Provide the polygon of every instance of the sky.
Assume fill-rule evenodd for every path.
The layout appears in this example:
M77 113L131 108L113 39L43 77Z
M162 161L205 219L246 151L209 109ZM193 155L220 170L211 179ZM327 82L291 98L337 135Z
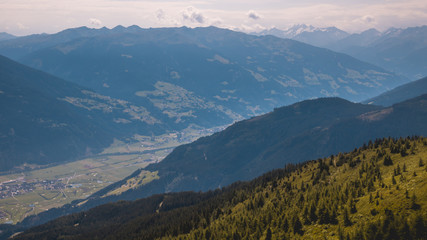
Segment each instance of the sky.
M157 27L179 27L184 26L191 27L214 26L247 32L259 31L275 27L281 29L285 29L296 24L305 24L317 27L327 27L334 26L351 33L356 33L372 28L383 31L391 27L402 28L425 25L427 24L427 0L421 0L291 0L198 0L193 1L171 0L0 0L0 31L20 36L38 33L54 33L69 28L84 26L92 28L123 26L137 25L144 28Z

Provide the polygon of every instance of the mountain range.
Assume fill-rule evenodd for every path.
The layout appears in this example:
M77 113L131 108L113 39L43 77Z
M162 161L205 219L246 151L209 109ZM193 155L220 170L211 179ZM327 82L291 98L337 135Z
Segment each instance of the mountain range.
M408 80L377 67L357 60L351 57L291 40L282 39L270 36L258 37L214 27L189 29L184 28L144 29L134 26L126 27L118 26L112 29L90 29L85 27L65 30L56 34L40 34L0 41L0 52L25 64L48 73L46 74L25 67L2 57L2 83L11 86L2 86L12 95L4 102L2 138L5 142L1 151L3 162L0 166L2 171L24 163L44 164L74 159L97 151L111 143L113 138L120 138L137 133L146 135L183 129L193 124L203 127L210 127L222 125L270 111L275 107L286 105L302 100L326 96L339 96L356 102L373 97ZM81 132L88 134L95 139L102 135L102 143L88 142L88 138L68 140L69 149L41 147L43 136L51 142L67 144L64 140L69 134L52 135L36 121L52 121L58 126L72 126L71 122L54 118L61 115L52 112L52 108L42 100L40 94L61 105L63 116L70 114L76 116L76 122L85 120L73 127L85 129L85 126L97 126L98 130L74 131L71 135ZM21 94L12 88L27 90L22 103L14 102ZM76 109L78 114L67 113L68 109ZM25 131L23 126L32 126L30 131ZM41 112L53 119L40 117ZM64 136L55 141L54 136ZM17 124L24 120L27 124ZM55 90L56 85L63 88ZM12 116L20 120L15 122Z
M368 30L359 34L353 34L329 46L330 49L348 54L359 59L372 63L394 72L408 77L413 80L427 76L427 60L425 57L427 54L427 26L421 26L419 27L413 27L402 29L391 28L384 32L380 33L374 30Z
M427 34L427 26L412 27L403 29L391 28L383 32L373 29L369 29L359 33L350 34L334 27L324 28L318 28L301 24L303 25L296 25L286 30L274 29L266 30L253 34L260 35L272 35L283 38L289 38L310 44L315 46L324 47L339 52L345 53L358 59L374 64L383 68L405 76L413 80L427 76L426 58L427 44L426 38Z
M252 33L252 34L261 36L270 35L276 36L282 38L287 38L303 42L314 46L323 47L330 46L331 44L350 36L350 34L346 32L335 27L331 27L323 28L315 27L311 25L301 24L297 24L287 29L283 30L277 28L273 28L264 30L257 33Z
M335 96L355 101L367 99L408 81L404 78L346 55L315 47L295 41L268 36L259 37L214 27L202 28L176 28L144 29L134 26L126 28L119 26L112 29L89 29L85 27L65 30L56 34L33 35L0 42L0 53L22 63L91 89L103 95L125 100L146 107L149 112L164 114L160 121L182 127L192 123L204 126L209 125L208 119L216 123L230 122L270 111L275 107L286 105L306 99ZM211 112L222 112L221 117L216 117Z

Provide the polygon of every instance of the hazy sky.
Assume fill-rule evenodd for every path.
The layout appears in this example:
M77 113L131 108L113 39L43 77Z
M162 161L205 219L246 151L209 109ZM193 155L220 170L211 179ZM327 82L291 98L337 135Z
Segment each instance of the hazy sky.
M335 26L350 32L359 32L371 28L382 30L392 27L403 27L418 26L427 24L427 0L286 0L204 0L197 1L167 0L0 0L0 32L6 32L17 35L25 35L35 33L54 33L67 28L85 26L96 28L104 26L111 28L117 25L129 26L135 24L142 27L207 26L211 25L249 32L275 27L284 29L294 24L304 23L319 27Z

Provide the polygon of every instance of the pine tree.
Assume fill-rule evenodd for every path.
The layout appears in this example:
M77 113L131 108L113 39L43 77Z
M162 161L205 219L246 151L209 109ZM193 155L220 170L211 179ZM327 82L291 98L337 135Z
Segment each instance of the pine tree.
M350 202L350 212L353 214L357 212L356 204L355 203L353 199L351 199Z
M421 215L417 215L414 221L414 227L413 227L415 231L415 238L418 239L426 239L427 233L427 227L425 222L422 216Z
M296 234L303 235L303 229L302 231L303 226L298 216L296 214L293 219L293 232Z
M284 232L288 232L289 228L289 223L287 217L288 216L285 216L284 225L283 223L283 228Z
M344 226L351 226L352 224L352 222L350 220L348 210L347 208L344 208L343 218Z
M340 225L338 228L338 236L339 240L345 240L344 235L344 233Z
M310 209L309 217L311 222L316 222L318 218L317 214L316 213L316 208L315 204L311 204Z
M419 206L416 202L416 196L414 192L411 198L411 209L416 210L420 209L420 204Z
M384 161L383 162L384 166L389 166L393 165L393 162L390 156L388 155L387 155L384 157Z
M272 233L270 227L269 227L266 232L266 235L265 240L271 240L272 238Z

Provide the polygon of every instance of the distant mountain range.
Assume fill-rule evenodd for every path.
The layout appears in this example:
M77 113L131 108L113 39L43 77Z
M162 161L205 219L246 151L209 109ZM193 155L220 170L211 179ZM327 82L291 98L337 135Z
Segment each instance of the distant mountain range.
M346 55L315 47L291 40L267 36L258 37L228 30L213 27L192 29L184 28L142 29L136 26L126 28L119 26L112 29L91 29L85 28L69 29L53 35L33 35L0 42L0 53L33 67L70 81L92 89L101 94L135 103L146 107L148 111L162 113L165 117L159 119L163 122L181 127L193 123L204 126L214 123L230 122L270 111L274 108L310 98L337 96L354 101L359 101L372 97L401 84L408 80L372 65L362 62Z
M366 33L352 35L328 47L333 50L346 53L357 58L377 65L394 72L408 77L412 79L418 79L427 76L427 44L427 26L402 29L395 29L393 28L381 33L370 30Z
M375 29L370 29L363 32L355 34L349 34L341 30L334 27L324 28L316 28L312 26L302 25L296 25L286 30L272 29L263 31L255 34L260 35L273 35L278 37L294 39L300 41L316 46L328 48L338 52L342 52L359 59L382 67L386 69L405 76L413 80L427 76L427 40L427 26L413 27L403 29L391 28L384 32L380 32Z
M38 215L27 217L18 227L24 227L33 226L63 215L88 209L106 203L121 200L132 200L160 193L182 191L194 191L216 189L240 180L249 180L273 169L282 167L289 163L296 163L310 159L315 159L344 151L350 151L357 146L376 138L421 135L427 135L427 94L389 107L383 107L353 103L337 98L325 98L300 102L289 106L276 109L273 112L236 123L224 130L211 136L202 138L192 143L178 147L162 161L157 164L150 165L144 170L157 171L160 178L138 188L129 190L119 195L101 196L105 194L96 194L87 200L76 201L61 208L49 210Z
M303 24L297 24L285 30L274 28L262 31L258 33L252 33L255 35L263 36L267 35L271 35L276 36L282 38L287 38L303 42L314 46L323 47L329 46L331 44L350 36L350 34L346 32L335 27L320 28L309 25Z

